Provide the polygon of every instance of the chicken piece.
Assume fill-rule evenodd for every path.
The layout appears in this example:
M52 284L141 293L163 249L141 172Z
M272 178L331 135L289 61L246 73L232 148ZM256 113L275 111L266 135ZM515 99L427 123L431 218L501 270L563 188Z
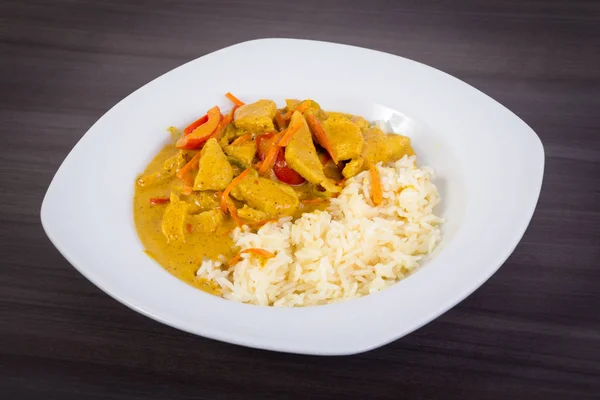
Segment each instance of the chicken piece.
M347 178L354 176L363 170L367 169L370 164L375 164L381 162L385 163L398 160L405 155L412 156L414 152L410 144L410 139L405 136L394 134L386 134L377 128L373 127L363 131L364 143L363 148L360 156L354 159L346 165L342 173Z
M193 189L197 191L202 190L224 190L233 178L233 170L216 139L210 138L202 148L199 163L199 170L195 179Z
M352 116L350 119L352 122L359 126L360 129L365 129L369 128L370 124L367 120L362 117L358 116Z
M163 183L172 177L172 175L168 173L160 172L156 172L148 174L139 176L136 182L136 186L147 188L157 186Z
M365 169L364 166L364 160L362 156L359 157L350 161L345 165L343 170L342 171L342 175L347 179L352 177L356 175Z
M322 110L320 106L316 101L309 99L301 101L293 99L286 99L286 113L292 111L298 111L303 114L306 112L310 112L320 119L324 119L326 117L326 113Z
M344 117L348 119L352 122L359 126L360 129L364 129L369 128L370 124L367 120L360 116L358 116L351 114L339 112L327 112L327 117Z
M165 173L173 175L186 164L186 160L183 151L179 150L174 156L170 157L164 161L163 165L163 169Z
M322 124L323 128L332 148L336 160L347 160L359 157L363 146L363 138L359 126L352 122L347 118L343 116L330 115Z
M178 195L171 193L170 198L170 204L166 207L161 224L161 229L166 238L168 243L181 240L181 241L185 241L184 230L184 225L188 214L189 204L186 202L179 199Z
M377 128L373 127L365 130L363 134L365 143L362 153L363 158L369 163L388 162L397 160L401 158L405 155L412 156L414 152L410 144L410 138L397 134L386 134Z
M144 175L140 175L136 181L137 186L146 188L158 186L163 184L174 176L178 170L186 164L187 160L187 151L176 150L174 146L170 145L164 148L159 154L166 157L162 163L162 168L160 163L151 162L149 170L153 171L152 173L148 173ZM173 154L172 156L168 157L166 156Z
M296 132L287 146L285 152L285 159L289 167L291 168L309 182L320 185L326 190L330 192L336 193L342 190L333 181L326 177L323 171L323 166L320 161L312 139L312 135L303 115L296 111L292 116L290 126L300 123L303 126Z
M219 199L213 191L202 191L198 192L193 192L188 198L188 202L190 203L189 214L197 214L201 212L219 208L220 203Z
M286 111L288 111L292 109L300 103L301 101L297 99L285 99L286 105Z
M189 216L188 221L192 226L192 232L197 233L210 233L215 232L224 224L225 220L225 215L218 209L212 209L214 210L205 211L198 214Z
M259 100L259 101L241 106L234 112L234 123L237 128L253 133L259 133L274 130L273 118L274 118L276 111L276 103L270 100Z
M225 147L224 150L227 155L232 157L241 162L243 167L246 168L251 165L256 153L257 149L256 142L253 140L245 143L230 145Z
M231 195L236 199L245 202L251 207L265 213L270 217L277 217L294 215L299 206L299 199L297 194L290 186L264 178L258 176L257 172L253 170L232 188Z
M245 204L242 208L238 209L238 214L240 218L247 222L254 223L265 220L269 216L265 212L251 208L246 205Z
M226 127L224 132L218 140L221 147L224 148L230 144L234 139L246 133L242 130L237 128L233 122Z

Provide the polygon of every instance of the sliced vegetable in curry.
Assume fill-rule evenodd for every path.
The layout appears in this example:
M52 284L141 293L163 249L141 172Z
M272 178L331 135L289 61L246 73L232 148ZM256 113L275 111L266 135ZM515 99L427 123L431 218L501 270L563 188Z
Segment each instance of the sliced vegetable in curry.
M147 253L173 275L207 292L217 293L214 283L196 278L195 272L205 256L214 260L223 255L231 266L240 258L239 249L234 248L230 234L236 226L246 225L251 229L257 229L266 223L282 217L298 218L302 213L327 208L330 199L340 192L344 181L365 170L370 170L373 178L372 196L375 204L381 203L381 185L377 171L373 167L376 163L393 161L414 153L407 137L383 132L360 116L325 111L313 100L286 100L286 106L278 109L274 101L265 99L246 104L230 93L225 95L234 105L226 114L216 105L180 132L170 127L174 142L164 147L135 182L134 215L136 228ZM260 249L248 249L257 256L269 259L273 254Z

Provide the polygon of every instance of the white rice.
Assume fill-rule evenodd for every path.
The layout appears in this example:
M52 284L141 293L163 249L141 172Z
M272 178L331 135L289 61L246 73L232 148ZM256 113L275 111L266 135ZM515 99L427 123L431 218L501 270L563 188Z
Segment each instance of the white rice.
M369 171L364 171L347 181L340 195L332 200L327 210L304 214L296 221L286 218L267 224L253 234L247 226L233 230L233 239L238 249L259 248L275 253L275 257L266 261L252 254L245 253L237 264L228 269L224 258L204 261L197 272L198 276L211 280L218 285L224 298L245 303L278 306L300 306L319 305L362 296L384 289L413 272L426 255L433 251L440 239L440 224L444 221L432 213L439 200L437 188L431 181L434 172L429 168L417 168L414 157L406 157L387 166L378 165L383 189L383 203L377 208L371 201L371 180Z

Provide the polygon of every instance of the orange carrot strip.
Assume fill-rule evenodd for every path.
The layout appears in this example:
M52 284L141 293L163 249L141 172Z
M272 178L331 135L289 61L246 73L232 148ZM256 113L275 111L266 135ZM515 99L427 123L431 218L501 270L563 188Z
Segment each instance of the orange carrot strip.
M270 169L272 168L274 164L278 154L281 149L275 141L269 148L266 155L264 160L262 162L258 171L261 175L266 173Z
M308 199L302 200L300 201L304 204L316 204L321 203L327 201L326 199L322 198L317 198L313 199Z
M283 147L287 146L295 134L302 126L302 124L296 124L295 126L291 126L286 130L278 144L278 146Z
M306 101L304 101L297 106L295 111L300 111L298 112L303 113L308 109L310 102Z
M258 227L261 227L268 223L273 222L277 222L278 220L278 218L270 218L272 219L267 219L259 221L256 222L251 225Z
M261 163L258 171L261 175L266 173L270 169L272 168L274 164L278 154L281 148L280 149L279 143L281 139L285 134L286 131L282 131L274 136L265 156Z
M227 214L227 200L229 196L230 191L250 172L251 168L252 167L248 167L248 168L235 178L230 183L223 192L223 193L221 197L220 205L221 211L225 214Z
M303 113L308 109L310 102L306 101L302 101L283 115L283 119L287 121L289 121L295 111L300 111L298 112Z
M239 145L247 142L251 140L252 139L252 135L250 134L245 134L235 139L231 144L232 145Z
M226 201L227 205L227 208L230 214L236 225L236 226L240 227L244 225L244 223L238 214L237 209L235 205L232 200L230 200L230 199Z
M241 258L242 252L241 252L236 255L236 256L231 259L228 265L228 267L230 267L237 263Z
M245 105L245 103L240 100L231 93L229 92L228 91L225 95L225 97L226 97L237 106L239 107Z
M186 226L186 228L187 232L191 234L193 232L193 228L192 224L188 223Z
M244 253L249 253L258 255L268 259L275 257L275 254L272 253L263 249L257 248L249 248L239 252L234 258L232 258L228 265L230 267L232 266L239 261Z
M219 124L211 137L216 139L219 140L227 127L233 120L234 116L234 113L238 106L234 106L229 113L222 118Z
M199 168L199 161L201 152L199 150L192 158L189 162L184 165L177 173L177 177L182 180L185 179L187 174L192 171Z
M381 180L379 172L375 164L370 164L369 167L372 183L372 200L375 205L380 205L382 201L382 191Z
M309 113L307 114L306 119L310 128L318 143L328 152L335 164L339 163L338 162L337 158L336 158L332 149L332 146L321 124L313 114Z
M194 178L191 174L193 170L199 169L199 162L201 151L195 154L189 162L181 169L177 172L176 176L180 179L184 181L184 185L183 194L186 195L190 195L193 190Z

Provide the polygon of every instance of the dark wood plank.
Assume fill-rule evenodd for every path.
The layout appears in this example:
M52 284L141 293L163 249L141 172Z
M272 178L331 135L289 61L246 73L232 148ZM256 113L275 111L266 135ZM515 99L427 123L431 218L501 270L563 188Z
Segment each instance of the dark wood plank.
M529 399L598 399L600 391L600 119L600 1L370 1L194 1L4 1L0 3L0 189L0 397L4 399L191 399L294 398ZM116 102L146 82L184 62L236 42L262 37L293 37L326 40L374 48L418 60L455 75L502 102L534 128L544 142L547 158L544 186L536 214L524 238L502 269L473 295L452 310L416 332L381 349L350 357L323 358L280 354L243 348L188 335L142 317L109 298L79 275L50 244L39 223L39 209L45 190L59 164L90 125Z

